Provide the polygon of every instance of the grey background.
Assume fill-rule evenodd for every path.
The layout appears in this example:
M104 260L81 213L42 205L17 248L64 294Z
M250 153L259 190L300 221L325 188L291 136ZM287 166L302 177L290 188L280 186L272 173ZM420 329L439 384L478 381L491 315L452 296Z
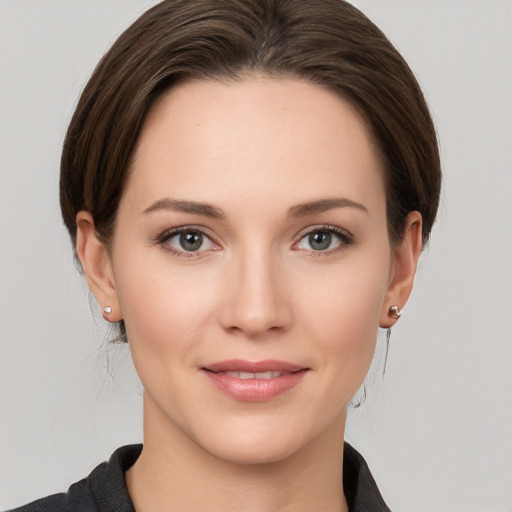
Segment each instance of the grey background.
M445 177L442 205L430 247L421 258L415 291L393 335L385 380L381 378L383 334L369 381L373 382L367 404L351 416L346 437L363 452L390 507L397 511L512 511L512 228L512 3L507 0L361 0L353 2L378 24L403 53L424 87L439 132ZM63 489L86 474L120 445L141 440L141 387L133 371L126 347L108 346L109 335L98 312L91 316L87 287L75 269L67 236L60 219L57 188L60 149L64 131L79 93L98 59L125 27L155 1L142 0L2 0L0 8L0 508L8 508Z

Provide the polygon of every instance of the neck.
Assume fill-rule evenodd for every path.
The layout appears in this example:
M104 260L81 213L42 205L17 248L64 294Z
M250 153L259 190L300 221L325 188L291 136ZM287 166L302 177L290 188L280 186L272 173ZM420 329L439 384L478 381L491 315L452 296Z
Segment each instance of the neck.
M175 425L155 420L155 411L150 410L145 399L144 430L144 448L137 462L126 474L127 487L137 512L156 510L164 512L184 511L191 512L208 510L212 512L232 512L242 510L249 512L303 512L320 509L325 512L347 512L348 508L343 492L342 479L343 436L345 416L319 435L314 441L289 457L272 462L255 464L241 464L221 459L203 449Z

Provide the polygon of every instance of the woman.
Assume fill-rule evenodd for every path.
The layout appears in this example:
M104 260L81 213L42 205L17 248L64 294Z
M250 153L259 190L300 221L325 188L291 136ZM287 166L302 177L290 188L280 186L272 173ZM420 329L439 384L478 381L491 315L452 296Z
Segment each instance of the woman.
M378 327L389 329L397 322L411 291L418 257L434 222L439 197L440 169L435 132L423 96L409 68L382 33L352 5L336 0L183 0L163 2L147 12L122 35L101 62L83 92L65 139L61 170L61 209L90 288L108 321L119 325L119 339L128 341L144 390L144 446L124 447L65 494L48 497L18 510L279 510L388 510L361 455L343 441L347 406L364 379L373 356Z

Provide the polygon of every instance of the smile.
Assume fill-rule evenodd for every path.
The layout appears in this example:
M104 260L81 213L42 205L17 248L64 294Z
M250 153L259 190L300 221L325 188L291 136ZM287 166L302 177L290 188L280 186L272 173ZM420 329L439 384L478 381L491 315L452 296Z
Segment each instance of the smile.
M253 362L241 360L232 360L212 364L202 368L210 383L227 396L238 401L251 402L263 402L273 399L297 386L308 372L309 368L281 361L268 361Z
M286 374L289 374L289 372L279 371L275 371L259 372L255 373L239 371L228 371L224 372L219 372L219 373L240 379L270 379L280 377Z

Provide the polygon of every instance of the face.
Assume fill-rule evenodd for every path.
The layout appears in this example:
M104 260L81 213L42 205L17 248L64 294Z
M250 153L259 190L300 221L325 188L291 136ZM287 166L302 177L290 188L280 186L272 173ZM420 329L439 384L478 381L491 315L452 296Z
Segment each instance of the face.
M109 266L115 291L115 312L124 319L135 364L145 390L145 431L180 436L198 449L222 459L245 463L280 460L306 448L334 431L342 436L346 406L365 377L373 355L379 323L389 307L389 295L395 272L386 226L386 204L382 171L366 127L349 104L318 86L298 80L251 77L234 83L202 82L180 85L162 98L145 123L119 210Z

